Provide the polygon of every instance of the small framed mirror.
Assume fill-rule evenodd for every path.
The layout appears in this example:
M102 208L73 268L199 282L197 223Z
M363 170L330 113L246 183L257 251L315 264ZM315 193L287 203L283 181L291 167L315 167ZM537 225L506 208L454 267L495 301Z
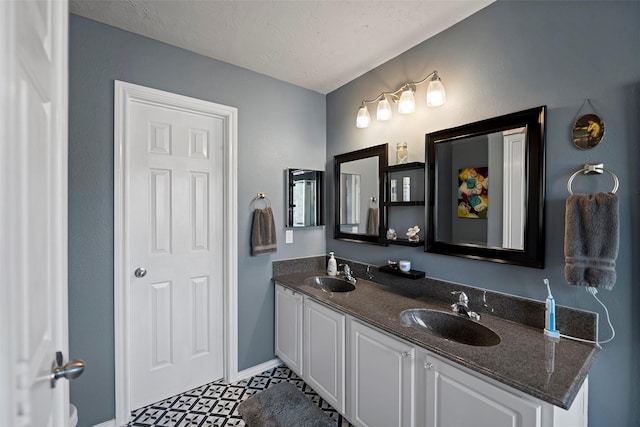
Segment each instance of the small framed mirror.
M311 227L324 225L323 205L324 193L324 171L291 168L287 170L287 185L288 189L287 206L288 204L286 223L288 227Z
M545 107L543 106L458 127L426 134L427 192L427 237L424 251L531 267L544 268L544 205L545 183L544 170Z
M384 190L383 168L387 166L387 144L384 144L340 155L334 156L335 186L335 221L334 238L338 239L383 245L384 210L379 208L379 202Z

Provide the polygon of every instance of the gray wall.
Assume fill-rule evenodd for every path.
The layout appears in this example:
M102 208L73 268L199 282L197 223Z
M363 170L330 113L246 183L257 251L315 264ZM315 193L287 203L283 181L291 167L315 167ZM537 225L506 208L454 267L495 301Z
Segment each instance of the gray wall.
M238 306L238 368L245 369L273 358L273 287L270 281L272 260L324 254L325 250L325 235L323 227L294 231L294 244L284 245L285 203L285 169L292 167L324 170L326 151L325 96L268 77L82 18L72 15L70 20L69 143L69 289L70 357L81 358L88 364L85 374L71 384L71 400L79 408L79 427L97 424L114 418L113 239L113 83L115 79L236 107L239 111L238 211L239 263ZM259 191L263 191L271 198L278 234L279 249L276 254L253 257L249 256L250 203Z
M589 410L590 426L635 426L639 420L640 376L638 359L640 336L637 307L640 303L639 270L640 243L637 217L640 204L638 196L640 131L640 2L498 2L333 92L327 96L327 166L335 155L382 143L408 142L409 161L424 161L424 134L430 132L542 105L548 105L546 160L546 268L541 270L425 253L420 248L382 247L333 240L331 224L326 227L327 247L339 257L380 264L390 259L409 259L415 269L425 270L429 276L541 300L546 297L542 279L549 277L558 304L603 312L584 289L567 286L563 272L564 209L567 178L585 162L602 162L620 178L620 250L617 262L618 282L612 291L603 291L598 295L608 305L617 334L613 342L604 345L590 373ZM373 122L369 129L355 129L355 116L360 102L386 90L394 90L407 81L416 81L434 69L438 70L447 91L447 104L429 110L419 101L414 115L405 116L396 114L390 122ZM585 98L590 98L606 124L606 134L599 146L587 151L576 150L569 137L572 123ZM611 178L590 176L576 178L574 190L586 192L610 190ZM611 334L602 315L599 328L603 339ZM425 85L417 89L416 100L423 100ZM332 212L333 193L328 191L328 213ZM329 173L328 189L332 189L332 177Z

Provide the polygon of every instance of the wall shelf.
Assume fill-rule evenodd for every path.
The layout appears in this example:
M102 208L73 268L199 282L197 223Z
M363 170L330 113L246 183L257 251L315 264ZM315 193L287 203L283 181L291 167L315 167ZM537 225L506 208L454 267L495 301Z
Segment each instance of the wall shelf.
M407 239L403 239L397 238L399 239L388 239L387 238L386 243L390 245L400 245L405 246L416 247L423 246L425 242L421 240L416 242L412 241L410 241Z
M384 198L380 204L385 210L385 229L394 228L398 234L404 236L408 228L417 225L424 231L424 208L421 212L411 208L425 207L425 194L424 190L425 176L425 163L421 162L411 162L411 163L392 165L382 168L385 179L385 189ZM397 180L397 197L401 200L403 195L402 186L402 177L409 176L411 179L411 196L409 201L398 200L396 201L391 201L391 194L390 187L392 178ZM405 238L400 238L396 239L385 239L386 245L399 245L413 247L420 247L424 245L423 239L417 242L411 242ZM394 221L390 220L393 216Z
M394 165L390 165L383 168L383 172L393 172L404 171L409 170L424 169L426 163L422 162L412 162L410 163L400 164Z
M424 271L414 270L412 269L408 272L403 272L397 268L393 268L386 266L379 266L379 271L390 274L408 278L411 279L419 279L425 277L426 273Z
M425 201L410 201L406 202L400 201L393 202L389 201L384 201L382 205L390 207L395 206L425 206Z

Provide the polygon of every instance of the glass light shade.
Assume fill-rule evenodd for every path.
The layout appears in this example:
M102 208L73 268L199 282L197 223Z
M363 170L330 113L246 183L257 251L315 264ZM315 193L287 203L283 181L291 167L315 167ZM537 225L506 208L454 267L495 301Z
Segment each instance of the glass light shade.
M429 83L427 89L426 100L427 106L432 107L439 106L444 104L446 100L446 96L444 88L441 82L439 77L436 75Z
M403 91L400 97L398 105L398 112L404 114L409 114L415 112L415 99L413 90L409 89Z
M364 104L358 111L357 115L356 124L357 128L366 128L369 126L370 122L370 115L368 110L366 106Z
M382 121L390 120L392 117L392 113L391 106L387 99L383 97L383 99L379 101L377 108L377 114L376 116L377 120Z

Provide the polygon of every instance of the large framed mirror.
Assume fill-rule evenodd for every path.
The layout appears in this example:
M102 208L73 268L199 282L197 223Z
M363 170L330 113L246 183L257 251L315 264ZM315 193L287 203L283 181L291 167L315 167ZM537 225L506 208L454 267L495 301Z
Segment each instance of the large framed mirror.
M427 237L424 251L538 268L544 268L544 226L545 162L544 155L546 106L535 108L453 128L426 134L427 192L428 207L426 211Z
M384 144L334 156L335 208L335 223L334 238L338 239L383 245L384 210L380 208L380 200L384 193L383 168L387 166L387 144Z
M296 228L303 227L312 227L324 225L323 205L324 195L323 187L324 185L324 171L294 168L287 169L287 203L288 207L286 220L287 226Z

